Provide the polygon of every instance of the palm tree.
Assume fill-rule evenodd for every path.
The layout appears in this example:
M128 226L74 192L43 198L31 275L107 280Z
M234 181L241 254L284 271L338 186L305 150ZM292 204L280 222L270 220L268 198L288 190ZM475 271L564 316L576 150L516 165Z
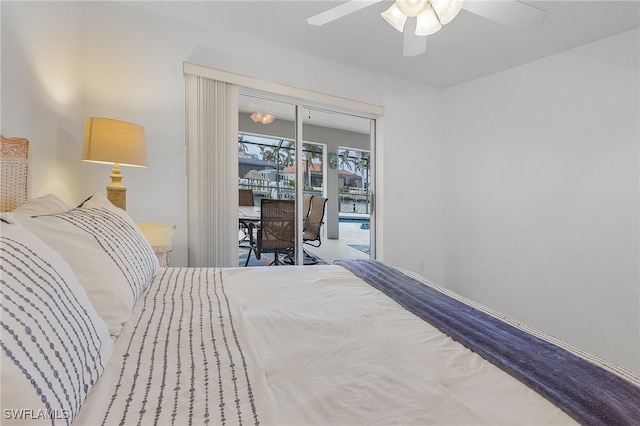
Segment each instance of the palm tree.
M247 146L244 141L243 135L239 135L238 140L238 154L241 155L243 154L246 155L248 150Z
M260 152L261 158L262 160L267 161L275 162L276 158L275 151L273 146L263 145L258 146Z
M340 158L339 165L343 170L347 169L352 170L352 166L351 163L352 161L349 155L350 151L348 149L344 149L346 150L343 150L339 157Z
M362 157L362 152L360 151L356 151L354 158L353 156L354 172L357 173L363 171L363 165L361 155Z
M291 154L288 148L292 146L292 142L290 141L285 142L284 140L280 140L278 144L273 146L273 150L275 158L275 161L277 161L276 170L276 185L277 197L280 198L280 170L287 166L287 165L291 160Z
M279 156L281 160L283 167L287 167L295 163L293 154L295 142L291 141L281 141L279 151Z
M311 173L310 168L313 163L314 159L322 160L323 156L323 150L322 146L315 144L303 144L303 150L305 154L305 167L307 175L307 182L309 187L311 187Z
M368 182L369 166L369 157L370 153L367 151L358 151L354 160L355 170L356 173L360 172L361 176L363 173L365 178L362 182L362 187L364 190L365 186L364 185L365 181Z

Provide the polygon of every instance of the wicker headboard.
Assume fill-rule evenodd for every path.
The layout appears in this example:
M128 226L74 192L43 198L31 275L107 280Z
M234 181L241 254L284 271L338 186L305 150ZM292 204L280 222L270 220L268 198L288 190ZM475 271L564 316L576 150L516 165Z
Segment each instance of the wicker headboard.
M0 136L1 140L0 153L0 212L10 211L27 201L30 197L30 158L29 143L27 139L23 138L7 138Z

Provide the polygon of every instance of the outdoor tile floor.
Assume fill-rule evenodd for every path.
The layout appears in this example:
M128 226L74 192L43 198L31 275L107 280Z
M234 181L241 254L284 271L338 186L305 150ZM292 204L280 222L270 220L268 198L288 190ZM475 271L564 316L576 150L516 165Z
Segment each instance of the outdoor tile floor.
M349 245L349 244L358 245L369 245L369 237L370 233L368 229L363 230L360 223L348 222L340 222L339 227L340 239L328 239L323 236L321 246L317 248L311 247L306 248L329 264L338 259L349 259L368 258L369 255Z
M332 264L334 260L341 259L348 259L369 258L368 254L349 245L364 246L368 246L370 233L368 229L362 229L360 223L350 222L340 222L339 227L339 239L327 239L323 230L321 246L317 248L304 244L307 251L320 258L327 264ZM244 266L247 250L240 248L240 254L239 265ZM254 259L253 253L251 258Z

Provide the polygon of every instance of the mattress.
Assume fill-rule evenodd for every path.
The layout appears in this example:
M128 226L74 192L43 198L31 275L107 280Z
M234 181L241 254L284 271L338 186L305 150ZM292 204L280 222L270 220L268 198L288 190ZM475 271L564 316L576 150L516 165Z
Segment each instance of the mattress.
M574 420L538 393L414 315L340 265L325 265L310 267L264 268L163 268L135 305L132 315L115 340L111 359L85 402L74 424L83 425L110 424L323 424L575 424Z
M567 406L578 405L596 420L582 423L609 424L640 424L640 375L599 359L430 283L421 277L372 260L347 270L349 260L344 265L257 267L256 268L160 268L153 251L135 223L124 211L117 209L102 194L96 193L72 210L53 194L27 201L12 213L0 215L1 369L0 369L2 424L122 425L207 425L208 424L318 425L409 424L501 425L575 424L574 418L583 418ZM473 324L475 318L498 325L498 331L514 329L513 337L540 347L525 363L516 352L515 363L531 367L533 359L545 360L541 375L522 376L521 369L512 368L514 353L508 350L507 364L467 339L467 335L486 337L488 329ZM555 397L553 384L537 382L539 376L558 377L564 382L564 399ZM437 306L458 306L465 317L451 317ZM379 281L379 271L394 277ZM586 376L572 377L570 372L589 372ZM577 360L578 369L562 360ZM454 329L443 328L443 323L453 323ZM395 297L406 289L408 297Z

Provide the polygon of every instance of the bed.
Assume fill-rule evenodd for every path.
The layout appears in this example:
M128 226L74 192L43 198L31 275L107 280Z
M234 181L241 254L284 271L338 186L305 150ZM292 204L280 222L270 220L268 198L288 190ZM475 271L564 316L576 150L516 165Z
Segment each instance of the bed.
M346 261L332 265L236 268L163 268L129 214L113 206L98 192L73 209L53 194L26 200L13 211L1 213L2 424L157 425L257 424L270 425L443 424L640 424L640 380L638 374L599 359L429 282L424 278L374 260Z

